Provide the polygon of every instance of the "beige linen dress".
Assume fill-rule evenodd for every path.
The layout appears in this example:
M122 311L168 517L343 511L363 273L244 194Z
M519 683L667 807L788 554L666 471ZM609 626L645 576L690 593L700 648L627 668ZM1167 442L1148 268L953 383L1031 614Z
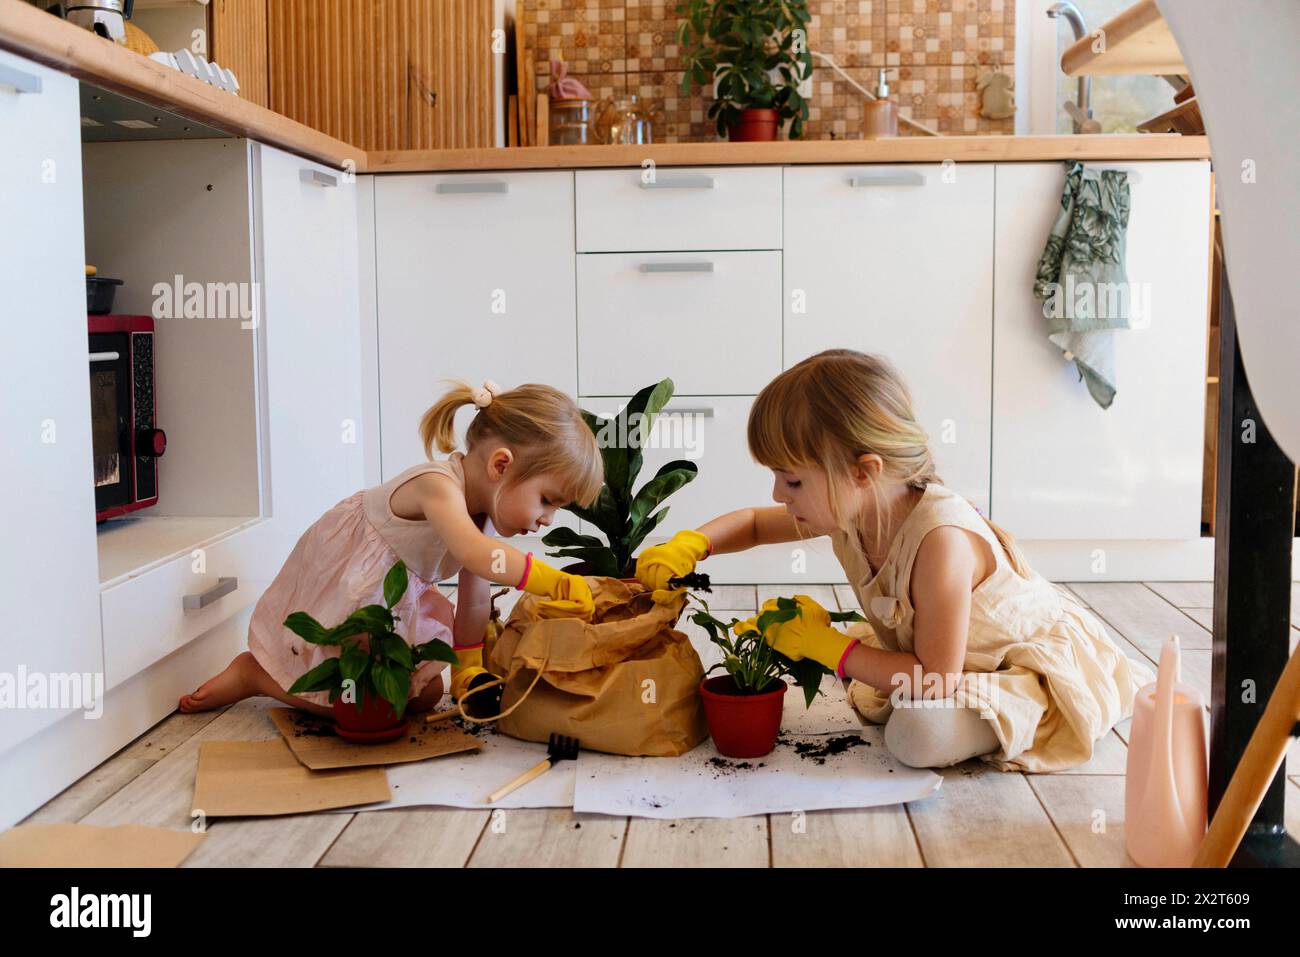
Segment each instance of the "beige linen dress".
M831 536L833 549L846 571L874 634L859 625L858 635L865 643L894 651L913 651L913 610L910 594L910 578L918 547L928 531L945 524L968 529L990 543L997 564L994 572L973 591L963 677L955 698L980 711L993 725L1000 747L980 759L1002 770L1049 772L1076 767L1090 760L1096 742L1130 714L1137 689L1156 679L1149 665L1131 660L1111 641L1100 621L1068 592L1032 571L1027 579L1013 569L995 534L970 502L942 484L931 484L894 535L882 567L874 574L844 531ZM856 680L849 685L849 703L867 721L883 724L894 710L887 694Z
M260 664L286 691L298 678L326 658L339 655L339 647L310 644L282 625L291 612L306 611L328 628L339 623L360 606L383 602L383 579L399 557L408 567L408 589L393 611L400 618L395 629L412 646L436 638L451 644L455 607L435 585L460 571L460 566L428 521L403 519L392 513L390 497L404 482L428 471L448 475L464 489L463 453L457 451L444 461L427 462L408 469L381 485L357 492L338 503L304 532L272 583L255 606L249 626L249 649ZM418 695L446 666L439 661L424 662L412 677L410 697ZM300 695L309 702L329 705L327 691Z

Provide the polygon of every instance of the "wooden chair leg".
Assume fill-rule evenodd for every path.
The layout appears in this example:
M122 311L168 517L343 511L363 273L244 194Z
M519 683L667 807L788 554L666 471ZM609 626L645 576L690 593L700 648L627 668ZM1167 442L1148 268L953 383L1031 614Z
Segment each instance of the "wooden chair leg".
M1226 867L1236 852L1254 815L1285 757L1291 734L1300 718L1300 645L1292 654L1236 767L1194 862L1193 867Z

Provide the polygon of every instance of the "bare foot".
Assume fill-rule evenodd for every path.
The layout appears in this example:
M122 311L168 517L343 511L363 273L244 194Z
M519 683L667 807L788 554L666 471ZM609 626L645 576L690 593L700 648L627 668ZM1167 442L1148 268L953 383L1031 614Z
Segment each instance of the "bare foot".
M225 670L200 686L195 692L182 696L177 704L182 713L192 713L216 709L264 692L262 678L267 675L251 653L246 651L235 657Z
M445 695L443 678L440 673L427 685L418 696L412 698L408 701L407 710L412 713L423 713L433 710Z

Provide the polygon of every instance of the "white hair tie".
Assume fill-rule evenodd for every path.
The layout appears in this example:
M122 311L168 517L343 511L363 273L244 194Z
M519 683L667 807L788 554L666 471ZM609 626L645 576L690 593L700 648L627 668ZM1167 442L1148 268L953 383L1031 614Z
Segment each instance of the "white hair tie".
M490 405L494 397L498 395L503 391L500 386L490 379L484 381L482 388L472 390L471 394L474 404L479 408L485 408Z

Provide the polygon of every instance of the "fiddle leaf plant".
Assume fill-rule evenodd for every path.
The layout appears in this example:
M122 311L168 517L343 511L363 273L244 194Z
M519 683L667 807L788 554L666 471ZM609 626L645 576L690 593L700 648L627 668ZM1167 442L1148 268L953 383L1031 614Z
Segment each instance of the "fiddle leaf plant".
M802 81L812 76L813 65L807 42L810 14L806 0L688 0L677 7L677 12L683 19L677 31L685 68L680 92L686 97L695 85L703 87L717 80L716 98L706 113L716 124L719 135L726 135L747 108L775 108L779 121L790 121L789 138L798 139L809 116L809 103L797 90Z
M803 691L806 707L810 707L819 692L823 676L834 672L811 658L792 659L777 651L763 637L771 626L802 615L802 610L794 598L777 598L777 608L762 612L755 618L755 624L735 632L740 619L724 622L712 616L705 601L692 593L691 599L703 608L691 617L694 622L704 628L709 638L724 654L723 660L712 666L706 674L720 668L729 673L740 695L756 695L772 689L773 683L788 677ZM832 622L866 621L858 612L828 612Z
M326 659L300 677L288 690L290 694L328 691L331 704L350 688L354 691L356 708L360 710L367 695L377 695L391 704L398 719L404 715L409 695L411 675L422 662L434 660L458 665L458 659L451 646L436 638L417 646L411 646L394 630L400 618L391 611L405 594L408 580L406 565L400 560L390 568L383 582L384 605L370 604L358 609L337 625L327 629L307 612L298 611L289 615L282 624L311 644L341 647L340 655Z
M670 377L638 391L616 417L605 418L583 410L582 416L596 437L603 461L604 483L595 502L589 507L570 505L565 508L596 527L605 536L605 540L564 527L551 530L542 539L544 545L559 549L548 556L576 558L588 564L588 574L630 578L635 572L635 552L647 536L664 520L670 508L658 508L666 499L695 478L699 467L687 460L674 460L663 465L649 481L634 491L643 463L642 451L650 437L655 420L674 393L673 383Z

